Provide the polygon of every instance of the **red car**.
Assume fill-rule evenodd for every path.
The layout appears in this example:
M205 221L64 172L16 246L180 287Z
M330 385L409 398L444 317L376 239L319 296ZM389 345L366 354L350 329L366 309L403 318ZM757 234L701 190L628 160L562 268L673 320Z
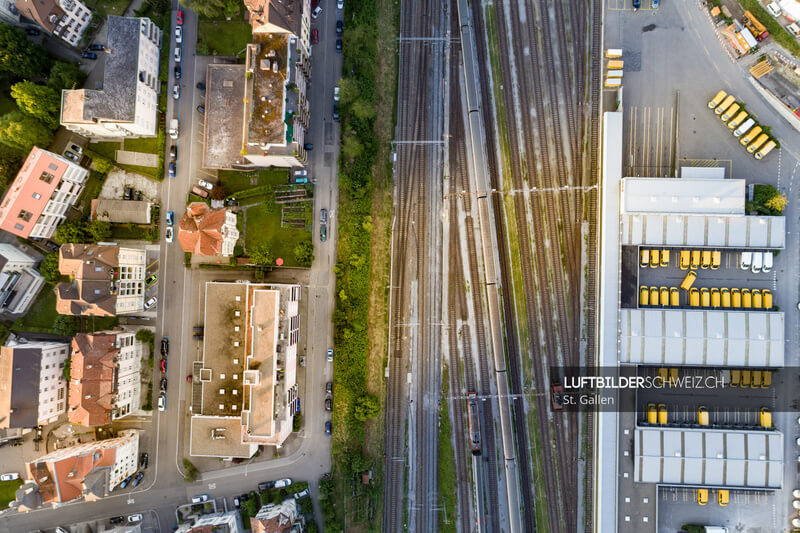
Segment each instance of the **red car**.
M164 358L163 357L160 361L160 370L162 373L166 373L167 369L167 360Z
M176 19L178 27L183 25L183 14L184 14L183 10L178 10Z
M314 28L311 32L311 43L316 45L319 41L319 33L318 29Z

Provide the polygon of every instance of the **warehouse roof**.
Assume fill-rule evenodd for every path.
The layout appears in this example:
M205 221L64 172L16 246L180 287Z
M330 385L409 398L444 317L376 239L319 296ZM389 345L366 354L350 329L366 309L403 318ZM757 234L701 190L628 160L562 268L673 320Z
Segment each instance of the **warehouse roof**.
M668 214L622 214L622 245L717 247L772 249L781 249L785 247L785 218L781 216L701 215Z
M622 189L621 212L626 213L670 213L693 214L745 214L745 180L692 179L644 178L624 178L621 185Z
M678 485L763 489L781 489L783 469L783 435L776 431L762 431L701 429L665 427L649 428L636 428L634 443L634 481L639 482Z
M620 344L619 358L621 364L724 366L769 368L784 367L784 314L779 312L667 309L620 309Z

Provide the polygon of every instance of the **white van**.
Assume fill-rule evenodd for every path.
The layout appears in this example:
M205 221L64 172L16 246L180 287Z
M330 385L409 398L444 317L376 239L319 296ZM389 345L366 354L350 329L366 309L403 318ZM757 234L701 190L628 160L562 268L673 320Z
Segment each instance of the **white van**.
M786 29L796 37L800 36L800 28L796 23L792 23L787 26L786 25Z
M740 267L742 270L746 270L750 269L752 261L752 252L741 252L741 258Z
M752 260L752 264L751 271L754 273L759 273L762 271L763 259L763 252L753 252Z
M755 125L755 119L749 118L734 130L733 135L738 138L746 132Z
M763 252L763 262L762 271L766 273L771 272L773 265L773 252Z

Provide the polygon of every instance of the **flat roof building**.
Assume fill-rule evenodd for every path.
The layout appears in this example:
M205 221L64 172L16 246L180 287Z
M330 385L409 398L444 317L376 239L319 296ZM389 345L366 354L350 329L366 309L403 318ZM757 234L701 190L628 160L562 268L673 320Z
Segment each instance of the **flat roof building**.
M44 278L35 268L37 260L10 244L2 243L0 247L0 308L7 313L21 315L26 313L44 285Z
M24 238L49 238L53 236L57 227L66 217L67 211L76 203L88 176L88 170L60 156L34 146L16 177L8 189L0 204L0 229Z
M149 201L121 200L101 198L91 200L91 220L105 221L113 223L127 223L145 225L151 224L151 213L153 204Z
M298 285L210 282L205 285L203 360L195 363L193 371L190 455L228 458L253 456L259 445L281 446L292 431L292 423L297 396L296 376L300 289Z

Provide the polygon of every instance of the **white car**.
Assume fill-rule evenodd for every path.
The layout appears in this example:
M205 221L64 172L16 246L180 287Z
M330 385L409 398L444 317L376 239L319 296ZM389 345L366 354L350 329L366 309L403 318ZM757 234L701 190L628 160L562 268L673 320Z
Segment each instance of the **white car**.
M133 515L129 515L126 520L130 523L132 523L141 522L143 518L143 514L135 514Z
M300 170L295 170L294 172L294 176L297 177L305 177L308 175L308 171L306 169L302 169Z
M334 87L334 97L333 97L335 102L338 102L340 98L340 89L338 85Z
M179 47L175 47L174 52L174 59L176 63L180 63L181 61L181 48Z
M175 40L177 44L181 44L182 42L182 28L178 25L175 29Z
M781 8L779 6L776 2L772 2L768 4L767 4L766 8L774 17L778 17L781 16L782 12Z
M0 481L10 481L19 479L19 474L17 473L6 473L1 475L0 476Z
M152 296L151 298L147 300L144 304L144 310L148 310L154 306L155 306L158 300L158 296Z
M173 98L177 100L178 98L179 100L180 92L180 85L178 84L174 84L173 89Z
M317 19L319 15L320 15L322 11L322 7L321 6L317 6L312 12L312 17L313 19Z
M166 241L168 244L172 244L174 239L174 232L173 227L169 226L168 226L165 231L165 237Z
M275 481L273 488L283 488L287 487L292 484L292 479L290 478L286 478Z
M342 10L343 10L344 6L344 0L337 0L337 9Z
M210 183L206 181L201 179L198 183L200 187L202 187L210 191L213 190L214 186Z
M166 410L166 398L163 393L158 397L158 410L162 412Z

